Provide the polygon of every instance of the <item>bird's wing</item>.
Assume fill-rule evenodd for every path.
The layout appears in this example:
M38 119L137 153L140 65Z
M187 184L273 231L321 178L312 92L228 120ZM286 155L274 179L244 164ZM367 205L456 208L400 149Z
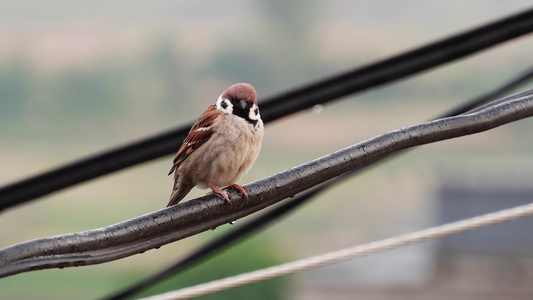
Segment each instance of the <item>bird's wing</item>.
M173 165L168 175L172 174L187 157L206 142L211 137L214 132L212 126L215 120L221 115L220 111L216 109L214 104L207 109L193 125L188 135L183 142L175 157L173 161Z

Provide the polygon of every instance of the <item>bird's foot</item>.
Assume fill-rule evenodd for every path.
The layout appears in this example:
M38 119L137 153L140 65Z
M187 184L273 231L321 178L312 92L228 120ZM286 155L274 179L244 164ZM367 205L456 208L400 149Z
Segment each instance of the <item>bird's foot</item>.
M232 184L225 188L226 189L233 188L237 190L245 199L247 204L249 199L247 193L248 189L244 186L243 186L236 184Z
M213 191L207 194L216 194L223 198L227 204L228 203L229 205L233 205L232 204L230 200L231 196L227 191L220 189L216 187L211 184L207 183L207 186Z

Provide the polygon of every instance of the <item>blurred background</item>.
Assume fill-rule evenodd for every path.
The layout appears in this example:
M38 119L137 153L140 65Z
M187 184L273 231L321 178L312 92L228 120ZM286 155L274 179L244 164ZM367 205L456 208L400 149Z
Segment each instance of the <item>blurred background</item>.
M255 86L260 99L400 53L529 8L531 1L400 1L239 1L68 1L62 0L28 1L3 0L0 4L0 187L94 153L146 137L195 120L233 82L248 82ZM400 234L530 201L533 159L531 155L533 120L524 120L479 134L421 147L361 174L331 190L263 232L195 268L142 294L151 294ZM532 299L533 253L532 218L528 218L472 233L401 249L221 293L204 299L322 299L452 299ZM507 81L532 65L533 36L526 36L401 81L284 118L267 126L262 153L242 184L254 181L380 134L432 118ZM0 215L0 248L37 238L99 228L165 207L173 180L166 176L173 157L169 156L94 180L7 210ZM94 299L120 289L172 263L196 247L230 229L229 225L145 253L103 265L32 272L0 279L1 299ZM204 190L195 189L186 199L206 194Z

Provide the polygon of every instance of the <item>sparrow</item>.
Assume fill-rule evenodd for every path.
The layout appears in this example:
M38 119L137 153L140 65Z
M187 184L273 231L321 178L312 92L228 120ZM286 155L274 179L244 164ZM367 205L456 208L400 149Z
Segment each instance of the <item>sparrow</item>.
M167 208L180 202L190 191L193 187L210 188L214 194L220 195L231 206L230 195L226 190L233 187L248 201L248 196L246 187L235 184L253 165L260 151L264 132L264 128L256 99L256 90L248 83L238 83L231 86L220 95L215 103L210 106L195 122L174 158L172 167L168 175L174 174L174 184Z

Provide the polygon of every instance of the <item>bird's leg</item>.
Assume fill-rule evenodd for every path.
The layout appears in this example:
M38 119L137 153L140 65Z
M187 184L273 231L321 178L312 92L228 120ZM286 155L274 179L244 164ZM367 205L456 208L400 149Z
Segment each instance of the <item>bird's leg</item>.
M247 204L249 199L248 198L247 191L248 189L244 186L243 186L236 184L232 184L225 188L226 189L233 188L237 190L246 200Z
M227 204L232 205L231 201L230 200L231 197L229 193L228 192L218 188L209 183L206 183L207 186L212 190L211 194L216 194L223 198Z

